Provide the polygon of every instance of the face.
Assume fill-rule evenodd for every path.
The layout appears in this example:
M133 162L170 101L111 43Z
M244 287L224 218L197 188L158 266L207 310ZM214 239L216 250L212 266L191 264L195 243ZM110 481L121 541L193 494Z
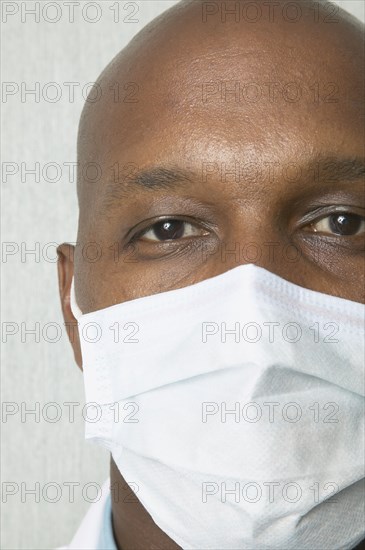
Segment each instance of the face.
M203 22L200 1L181 9L178 17L164 16L149 27L147 48L143 32L119 55L98 80L104 95L99 102L87 104L81 122L79 144L79 179L80 221L74 263L66 246L60 250L61 291L66 315L72 320L68 304L69 286L74 271L77 302L84 313L133 299L190 285L246 263L254 263L302 287L363 303L364 299L364 220L362 84L363 64L362 31L352 20L314 24L310 8L303 8L302 20L290 24L280 16L253 24L233 21L222 23L219 13ZM84 169L91 162L99 164L98 178L93 170Z
M84 314L129 300L194 284L243 264L254 263L304 288L364 303L364 245L363 82L363 43L361 26L342 13L336 22L328 20L328 11L316 11L320 3L301 3L301 20L290 24L282 15L283 1L274 18L265 13L258 23L248 23L243 19L222 21L222 13L204 14L203 3L195 0L179 4L149 25L104 71L98 81L102 94L101 100L86 105L81 120L78 146L80 167L78 181L80 212L77 249L65 244L59 248L60 291L64 315L78 366L82 365L78 333L70 305L70 285L74 276L77 302ZM113 526L120 548L179 548L156 525L138 500L135 504L113 506ZM128 488L112 460L111 480Z

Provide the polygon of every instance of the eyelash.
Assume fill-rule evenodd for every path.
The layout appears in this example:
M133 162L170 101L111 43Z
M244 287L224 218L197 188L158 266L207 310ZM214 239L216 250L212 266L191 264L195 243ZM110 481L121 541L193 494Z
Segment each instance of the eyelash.
M180 239L165 239L165 241L170 241L170 242L175 240L186 239L193 236L198 236L199 232L202 234L205 230L197 224L195 224L191 221L189 221L177 218L170 218L163 220L159 221L150 226L145 230L141 233L140 233L138 239L145 238L148 233L153 232L160 226L171 224L178 222L182 224L183 232L187 231L186 230L187 226L191 228L190 231L190 235L184 237L180 237ZM154 242L164 242L164 240L154 239L145 239ZM206 230L204 234L207 234Z
M306 223L302 228L311 228L312 231L319 234L328 234L340 237L354 237L365 231L365 217L353 212L344 209L342 210L336 208L336 211L328 212L327 215L319 217ZM185 231L187 225L196 229L196 233L202 232L200 233L207 235L207 230L197 223L176 217L161 219L157 221L133 236L132 242L135 242L144 238L148 242L162 243L165 242L172 242L180 240L186 240L196 235L190 235L187 237L180 237L176 239L158 239L146 238L147 234L156 230L157 227L167 223L181 222ZM341 216L351 216L361 219L361 229L352 235L341 235L337 233L332 233L324 231L323 229L317 230L314 227L325 220L330 220L331 217L339 217Z
M311 224L312 228L313 227L322 223L322 226L325 220L329 220L334 217L340 218L344 216L352 216L359 219L356 221L360 221L360 229L348 236L355 236L360 234L364 232L365 226L365 218L357 214L346 212L337 212L337 213L326 216L322 218ZM312 229L317 233L327 233L325 229L320 230ZM333 234L341 236L339 233L331 233ZM345 237L348 235L341 235ZM328 222L327 225L331 225Z

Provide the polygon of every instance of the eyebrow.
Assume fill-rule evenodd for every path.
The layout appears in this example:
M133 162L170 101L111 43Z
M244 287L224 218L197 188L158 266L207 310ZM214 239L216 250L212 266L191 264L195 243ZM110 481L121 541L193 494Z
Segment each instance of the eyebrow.
M191 184L194 180L194 174L176 167L170 168L160 167L156 167L151 169L139 172L135 176L128 180L128 185L141 186L146 189L156 189L161 190L172 187L178 184Z
M344 183L356 181L363 179L365 175L365 159L358 157L338 157L329 155L324 157L320 156L306 164L303 168L319 176L319 182L337 183L343 181Z
M116 180L107 182L102 207L103 210L107 210L112 209L116 202L128 197L136 191L154 191L169 190L177 187L190 186L197 182L197 174L187 170L176 167L167 167L158 166L137 171L132 175L127 176L123 179Z
M102 209L110 209L119 201L131 195L136 191L161 191L199 184L203 184L202 173L194 172L173 166L167 167L158 166L137 171L124 179L107 182ZM349 183L365 179L365 161L360 157L340 157L333 155L317 155L310 160L298 166L301 170L302 175L295 183L302 185L306 183ZM220 171L214 174L220 182ZM294 163L287 163L288 167Z

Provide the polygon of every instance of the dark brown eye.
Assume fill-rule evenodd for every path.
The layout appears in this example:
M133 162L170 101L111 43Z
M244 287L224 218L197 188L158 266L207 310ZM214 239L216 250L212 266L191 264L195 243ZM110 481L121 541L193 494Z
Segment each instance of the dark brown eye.
M156 223L146 230L140 237L141 240L150 241L161 242L169 240L175 240L198 235L204 235L205 233L203 229L197 227L190 223L183 220L173 219L168 220L168 219Z
M184 225L186 224L182 221L178 220L169 220L156 224L153 229L154 236L159 240L168 240L182 238L185 229Z
M346 212L339 212L326 217L313 224L312 227L316 233L318 232L343 236L352 236L363 233L365 232L365 218L359 215Z

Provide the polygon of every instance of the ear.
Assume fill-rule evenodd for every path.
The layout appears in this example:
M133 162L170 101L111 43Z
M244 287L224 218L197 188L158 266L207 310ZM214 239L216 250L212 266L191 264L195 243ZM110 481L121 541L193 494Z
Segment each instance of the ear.
M77 321L72 312L70 304L70 294L71 284L74 273L74 246L64 243L57 248L58 260L58 268L59 290L63 315L68 336L73 349L75 360L80 369L82 370L82 359L80 341Z

